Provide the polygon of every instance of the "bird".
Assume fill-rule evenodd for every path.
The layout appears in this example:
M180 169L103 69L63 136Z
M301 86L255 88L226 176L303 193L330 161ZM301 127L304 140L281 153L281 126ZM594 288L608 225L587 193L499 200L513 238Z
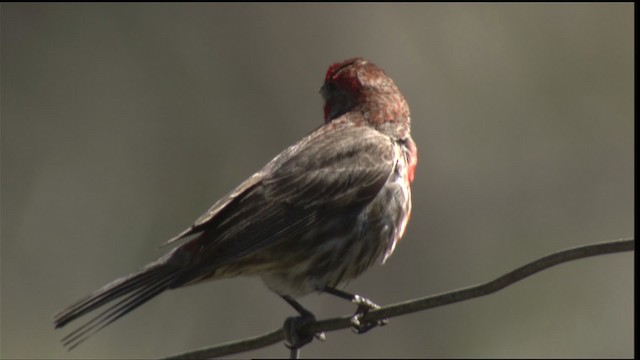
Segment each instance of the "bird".
M54 315L54 327L60 328L81 317L108 304L106 308L62 339L62 344L71 350L97 332L165 291L212 280L242 276L260 276L268 289L280 296L300 314L289 323L292 329L301 321L315 320L313 313L303 307L296 299L311 293L329 293L359 305L352 322L356 331L361 333L385 322L363 323L359 321L366 312L379 306L366 298L341 290L340 286L361 274L379 260L382 264L388 259L405 233L411 212L411 188L417 163L417 147L410 134L410 112L407 102L392 79L377 65L359 56L329 65L320 93L324 101L322 125L280 153L262 168L220 199L185 230L165 243L174 247L164 255L133 273L113 281ZM291 348L298 348L311 341L313 334L297 334L293 331L288 340Z

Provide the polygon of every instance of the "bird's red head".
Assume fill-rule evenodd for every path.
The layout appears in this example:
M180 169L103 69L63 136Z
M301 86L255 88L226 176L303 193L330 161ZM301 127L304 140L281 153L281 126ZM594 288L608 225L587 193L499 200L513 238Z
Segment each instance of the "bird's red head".
M325 80L320 92L325 101L324 108L324 117L326 123L337 117L350 110L357 102L361 87L358 77L358 69L363 68L367 61L361 58L357 57L337 63L332 64L328 69L325 76Z
M327 70L324 83L320 90L322 96L324 100L324 119L327 123L347 113L361 114L364 122L380 130L391 123L401 131L392 131L402 133L408 132L409 118L409 108L404 98L391 78L386 75L384 71L372 63L360 57L358 57L332 64ZM407 134L398 134L401 138Z

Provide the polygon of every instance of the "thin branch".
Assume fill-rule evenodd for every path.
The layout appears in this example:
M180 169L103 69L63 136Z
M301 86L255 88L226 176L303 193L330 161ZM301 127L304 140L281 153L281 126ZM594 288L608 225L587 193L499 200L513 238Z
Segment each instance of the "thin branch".
M385 306L367 313L363 318L367 321L374 321L398 316L433 308L491 294L538 272L562 263L593 256L630 251L635 249L635 239L623 239L619 240L582 246L553 253L527 264L493 280L485 283L453 291ZM282 328L263 335L191 351L165 358L165 360L176 359L198 359L220 357L265 347L280 342L284 341L284 333ZM349 328L352 315L340 317L309 323L302 331L309 333L315 333L332 331Z

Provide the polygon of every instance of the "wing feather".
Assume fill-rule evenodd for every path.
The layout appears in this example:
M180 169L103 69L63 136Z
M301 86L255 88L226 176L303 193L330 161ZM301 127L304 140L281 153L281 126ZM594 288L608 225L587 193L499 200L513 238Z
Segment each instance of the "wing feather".
M224 198L220 200L188 229L172 241L194 234L200 234L181 246L186 251L191 251L198 256L206 269L190 273L190 277L197 277L202 272L210 271L213 263L217 266L234 261L269 246L274 246L284 241L300 237L312 228L339 216L353 216L378 194L394 171L394 144L389 137L371 128L354 125L350 122L335 121L320 128L286 150Z

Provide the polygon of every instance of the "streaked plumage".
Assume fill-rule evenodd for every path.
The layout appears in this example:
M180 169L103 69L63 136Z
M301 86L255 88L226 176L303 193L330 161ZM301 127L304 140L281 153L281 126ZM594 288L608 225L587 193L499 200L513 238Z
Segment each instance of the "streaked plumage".
M325 124L278 155L263 168L217 202L190 227L167 243L180 244L167 254L136 273L114 281L55 315L55 326L60 327L110 302L118 300L92 320L62 339L66 346L73 347L100 329L164 291L207 280L244 275L261 276L268 287L279 295L294 298L313 292L336 287L360 274L380 258L387 259L404 233L411 209L410 185L417 160L417 150L410 136L409 108L392 80L373 64L362 59L356 58L330 66L321 92L325 100Z

